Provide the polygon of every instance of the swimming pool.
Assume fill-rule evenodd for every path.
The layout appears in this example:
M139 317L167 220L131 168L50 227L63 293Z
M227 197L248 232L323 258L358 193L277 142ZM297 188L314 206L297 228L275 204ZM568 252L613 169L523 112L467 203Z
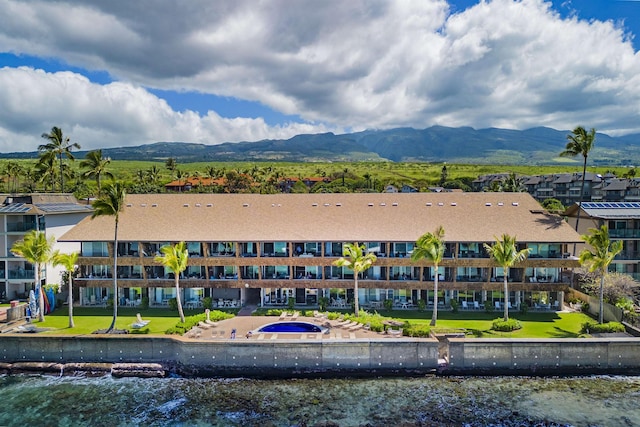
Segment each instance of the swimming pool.
M276 322L265 325L259 328L254 332L258 333L326 333L329 329L309 322L289 321L284 321L282 322Z

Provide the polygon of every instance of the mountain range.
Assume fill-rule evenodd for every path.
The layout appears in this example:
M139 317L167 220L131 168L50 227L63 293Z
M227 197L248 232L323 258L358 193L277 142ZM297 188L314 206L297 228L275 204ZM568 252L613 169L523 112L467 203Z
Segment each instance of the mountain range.
M210 161L263 161L308 162L349 161L442 162L478 164L509 164L550 165L564 163L568 160L557 156L565 147L570 131L561 131L544 127L519 130L492 128L478 130L468 127L457 128L435 126L424 129L400 128L385 130L371 130L337 135L332 133L298 135L286 140L272 140L248 141L211 145L183 142L160 142L143 145L102 149L103 156L118 160L162 160L172 157L182 163ZM616 166L640 164L640 134L615 137L598 133L589 160L595 164ZM0 153L0 158L37 158L37 152ZM83 158L87 151L74 152L76 157Z

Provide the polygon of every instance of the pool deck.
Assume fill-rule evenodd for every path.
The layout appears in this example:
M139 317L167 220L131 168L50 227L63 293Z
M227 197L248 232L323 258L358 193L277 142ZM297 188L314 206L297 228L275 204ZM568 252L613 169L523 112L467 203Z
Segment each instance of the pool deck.
M287 316L284 320L274 316L236 316L236 317L217 322L217 325L209 328L197 327L191 330L191 334L184 334L187 338L198 340L218 340L231 339L231 330L236 329L236 339L263 340L291 339L326 340L355 339L378 339L393 336L386 334L370 331L362 328L356 329L338 326L339 321L329 321L323 318L305 317L297 317ZM306 322L322 326L327 322L331 324L329 334L317 333L252 333L263 325L280 321L285 322L291 321ZM251 330L252 334L246 336Z

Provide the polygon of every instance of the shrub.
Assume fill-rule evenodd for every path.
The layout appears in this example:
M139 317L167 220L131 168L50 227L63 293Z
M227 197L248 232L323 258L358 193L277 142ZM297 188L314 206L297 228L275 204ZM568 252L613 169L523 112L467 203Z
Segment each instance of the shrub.
M457 300L453 299L451 301L450 299L450 304L452 311L452 313L458 313L459 308L459 304Z
M516 319L511 318L506 321L501 318L494 320L492 324L492 330L503 332L511 332L522 328L522 324Z
M193 316L189 316L185 318L185 322L179 322L174 326L166 330L164 334L178 334L182 335L198 324L200 321L204 321L206 318L206 313L202 313ZM211 321L218 321L234 317L234 315L229 313L218 310L214 310L209 312Z
M202 300L203 308L206 309L211 309L212 307L212 298L210 297L204 297Z
M385 299L383 303L384 309L388 311L389 311L392 309L393 305L393 301L390 299Z
M340 313L334 312L328 312L327 315L327 319L330 320L335 320L339 318L340 317Z
M168 300L168 306L170 310L177 310L178 308L177 304L177 300L176 298L172 298Z
M600 324L593 321L589 321L582 324L581 328L581 332L586 334L601 333L608 333L625 332L625 326L618 322L611 322Z
M494 308L495 309L493 304L488 304L486 300L484 303L484 306L485 312L490 313L494 312Z
M426 307L426 301L422 299L419 299L417 302L419 312L420 311L425 311Z
M326 311L329 303L329 298L325 297L321 297L318 299L319 309L321 311Z
M524 302L523 301L520 305L520 311L522 314L526 314L528 312L529 308L528 304L527 304Z
M409 323L407 321L403 327L403 336L417 337L422 338L430 336L431 330L430 326L426 325L412 325Z
M291 297L289 297L287 301L287 306L288 310L292 311L294 309L295 303L295 298Z
M149 297L145 296L146 297L142 297L141 300L140 308L143 310L145 310L149 308Z

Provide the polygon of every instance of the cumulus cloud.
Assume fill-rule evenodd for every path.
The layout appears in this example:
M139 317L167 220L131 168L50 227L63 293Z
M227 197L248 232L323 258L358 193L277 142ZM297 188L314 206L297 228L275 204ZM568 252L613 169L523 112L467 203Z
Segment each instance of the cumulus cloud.
M0 142L27 141L55 124L73 130L77 139L96 146L129 145L164 140L211 143L269 138L285 138L300 133L403 126L422 128L430 125L523 128L543 125L567 130L579 124L614 134L639 132L640 58L622 28L613 22L581 21L574 16L563 19L543 0L497 0L482 2L464 11L454 13L446 1L331 0L319 2L313 0L231 1L73 1L49 2L0 0L0 15L13 17L0 28L0 51L56 58L77 67L108 72L116 82L100 86L75 73L51 73L30 69L3 68L0 72L0 105L8 113L0 118ZM222 118L214 109L202 115L192 111L178 112L144 88L200 92L258 102L284 114L301 116L302 122L269 127L261 118Z

